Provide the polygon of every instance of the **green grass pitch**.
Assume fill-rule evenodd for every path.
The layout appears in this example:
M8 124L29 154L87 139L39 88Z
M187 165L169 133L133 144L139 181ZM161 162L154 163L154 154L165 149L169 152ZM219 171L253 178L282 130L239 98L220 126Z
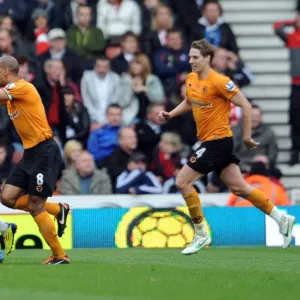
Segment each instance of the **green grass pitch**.
M43 250L17 250L5 259L4 263L0 265L0 299L41 300L59 299L86 300L94 299L103 300L136 300L169 299L242 300L265 299L269 300L300 299L300 248L293 247L285 251L279 248L211 248L200 251L197 255L189 256L182 256L179 249L118 249L72 250L67 253L72 260L70 265L53 266L40 264L50 253Z

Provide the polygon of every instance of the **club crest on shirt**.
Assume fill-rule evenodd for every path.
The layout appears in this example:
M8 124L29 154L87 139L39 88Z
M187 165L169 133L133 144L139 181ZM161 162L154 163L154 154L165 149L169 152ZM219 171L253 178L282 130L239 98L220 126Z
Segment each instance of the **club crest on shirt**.
M234 82L233 81L229 81L225 86L228 91L232 91L236 88Z
M17 110L16 109L13 113L9 114L10 119L13 120L17 118L18 116L19 118L19 114Z

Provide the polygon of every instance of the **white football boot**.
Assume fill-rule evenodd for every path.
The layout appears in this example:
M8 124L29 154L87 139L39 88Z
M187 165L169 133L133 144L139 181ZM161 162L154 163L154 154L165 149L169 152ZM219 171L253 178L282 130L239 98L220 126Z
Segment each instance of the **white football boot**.
M210 236L207 232L204 223L202 223L198 225L196 224L194 224L195 230L195 235L193 240L190 245L187 246L181 253L185 255L189 255L194 254L198 252L203 248L210 245L212 241Z
M279 230L283 237L283 249L287 249L290 246L292 238L292 233L293 227L296 221L296 219L294 216L284 214L286 215L283 215L278 225L279 225Z

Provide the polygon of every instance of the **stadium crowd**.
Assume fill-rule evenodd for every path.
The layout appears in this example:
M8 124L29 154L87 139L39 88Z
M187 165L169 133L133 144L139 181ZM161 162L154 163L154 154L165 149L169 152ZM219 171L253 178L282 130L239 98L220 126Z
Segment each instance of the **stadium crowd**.
M221 4L215 0L23 0L1 0L0 5L0 55L14 55L20 63L20 76L35 85L40 94L52 129L65 161L65 167L57 186L57 193L69 195L80 194L109 194L114 193L131 194L176 193L175 180L176 175L191 153L198 145L195 125L191 113L162 125L155 119L159 111L173 109L185 96L185 78L190 71L189 60L189 46L191 41L204 38L217 47L212 65L215 70L228 76L241 88L252 83L253 75L240 56L237 41L229 23L223 20ZM230 120L234 135L237 153L241 161L241 168L251 182L254 176L271 192L273 185L285 194L284 188L280 182L281 172L276 168L277 148L276 138L273 130L262 122L262 111L256 101L252 100L253 136L261 145L255 151L249 152L242 143L241 110L232 105ZM10 121L5 107L0 107L0 174L2 183L12 166L22 157L22 144ZM204 180L196 182L195 187L200 193L213 192L228 192L216 173L210 173ZM269 196L276 205L287 204L289 199L280 196L273 198ZM228 205L244 205L232 196Z

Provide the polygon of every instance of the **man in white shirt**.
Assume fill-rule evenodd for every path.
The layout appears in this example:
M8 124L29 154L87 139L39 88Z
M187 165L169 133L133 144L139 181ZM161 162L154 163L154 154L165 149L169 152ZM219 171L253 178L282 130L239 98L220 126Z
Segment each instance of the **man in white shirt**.
M102 127L106 122L106 112L107 108L110 103L115 103L117 99L119 84L119 75L115 73L110 70L110 64L109 60L105 56L97 58L94 66L94 70L90 71L85 71L82 78L81 83L81 91L84 104L87 109L92 123L91 128L93 130Z

